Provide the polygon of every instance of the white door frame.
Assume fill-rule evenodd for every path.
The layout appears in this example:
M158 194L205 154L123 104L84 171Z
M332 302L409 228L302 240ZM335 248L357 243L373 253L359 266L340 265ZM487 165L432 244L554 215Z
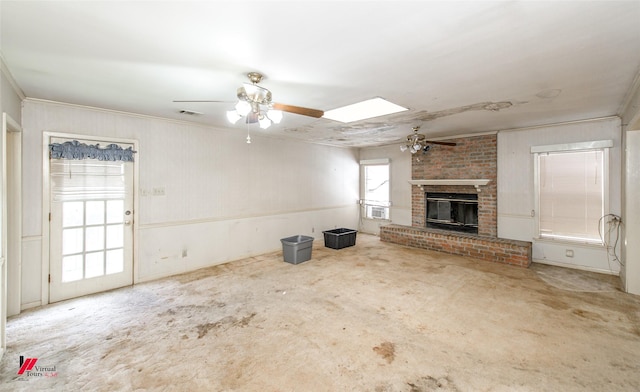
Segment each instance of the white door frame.
M2 113L2 125L0 145L1 149L0 156L1 178L2 184L0 197L2 213L1 225L0 266L1 271L0 288L0 344L0 359L6 350L6 320L8 314L17 314L20 310L20 289L21 239L22 235L21 224L21 126L6 113ZM12 283L9 287L8 272L12 274ZM12 155L8 156L8 143L11 147Z
M7 271L7 316L18 315L21 310L21 284L22 276L21 272L22 224L21 182L22 174L21 166L22 134L22 128L18 123L5 113L3 113L3 143L5 151L6 199L7 205L6 217L7 221L7 251L6 255Z
M2 138L0 142L2 149L2 161L0 165L2 169L2 195L0 195L2 214L2 241L0 259L1 276L0 287L0 359L6 350L7 346L6 332L7 316L20 313L21 294L20 296L22 235L22 187L21 183L22 175L22 127L6 113L2 113ZM11 149L11 154L7 153L9 145ZM7 278L11 273L11 281Z
M50 223L49 219L50 213L50 189L49 146L51 138L56 137L60 138L92 140L108 143L124 143L133 144L135 151L139 151L138 141L133 139L127 139L112 137L106 137L81 134L50 132L43 132L42 157L43 167L42 220L42 265L41 300L43 305L50 303L49 292L50 258ZM138 283L138 219L133 219L133 283ZM139 205L138 197L139 181L139 170L138 157L136 154L133 164L134 164L133 195L134 217L138 217Z

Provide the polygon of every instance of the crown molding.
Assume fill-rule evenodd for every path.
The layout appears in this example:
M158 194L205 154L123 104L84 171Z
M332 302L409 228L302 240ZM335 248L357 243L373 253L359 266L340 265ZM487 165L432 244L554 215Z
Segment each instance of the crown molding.
M581 119L562 122L544 124L532 126L517 128L512 128L500 130L498 133L507 132L513 132L531 130L561 126L593 122L602 121L616 120L620 121L622 119L616 115L611 116L597 117L595 118Z
M625 114L629 107L632 103L636 95L640 95L640 66L637 72L632 83L627 91L625 96L616 114L620 117L624 117Z
M15 92L21 100L24 100L26 97L24 93L17 83L15 79L11 73L7 65L1 51L0 53L0 70L5 76L9 82Z

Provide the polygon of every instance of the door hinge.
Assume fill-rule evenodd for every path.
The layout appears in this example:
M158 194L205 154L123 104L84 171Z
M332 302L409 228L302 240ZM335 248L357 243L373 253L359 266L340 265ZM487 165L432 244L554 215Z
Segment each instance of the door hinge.
M49 223L51 220L51 213L49 213L48 215Z
M49 273L48 278L48 282L51 283L51 276Z

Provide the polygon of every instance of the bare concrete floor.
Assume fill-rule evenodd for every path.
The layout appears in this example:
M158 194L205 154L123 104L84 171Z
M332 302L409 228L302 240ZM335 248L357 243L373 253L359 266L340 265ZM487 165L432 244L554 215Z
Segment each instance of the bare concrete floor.
M620 292L616 277L567 270L541 265L526 269L384 243L376 237L358 234L356 246L339 250L324 248L322 240L316 240L311 260L296 266L283 262L281 251L152 282L31 310L8 320L8 350L0 366L0 390L119 391L580 391L640 391L640 298ZM19 355L37 359L38 366L55 366L56 377L18 376Z

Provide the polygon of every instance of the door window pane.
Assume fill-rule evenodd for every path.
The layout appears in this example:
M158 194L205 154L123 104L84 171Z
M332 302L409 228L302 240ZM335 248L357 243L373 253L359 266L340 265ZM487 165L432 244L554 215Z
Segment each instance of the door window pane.
M87 253L85 257L86 269L85 278L90 278L104 275L104 252L95 252L91 253Z
M62 238L63 241L62 246L62 255L68 255L83 252L83 228L76 228L74 229L63 229L63 233Z
M75 255L73 256L66 256L62 258L62 282L69 282L83 279L83 255Z
M87 216L86 225L104 224L104 201L101 200L97 201L86 201L86 214Z
M86 227L86 251L95 251L104 249L104 226L98 226L94 227Z
M107 223L119 223L123 222L124 208L124 200L107 200Z
M75 202L64 202L63 205L62 219L63 221L63 227L83 226L83 202L79 201Z
M106 274L119 273L124 271L124 264L123 249L118 249L114 250L110 250L106 252Z
M123 247L123 225L108 225L107 228L107 244L106 248L110 249L113 248L118 248Z

